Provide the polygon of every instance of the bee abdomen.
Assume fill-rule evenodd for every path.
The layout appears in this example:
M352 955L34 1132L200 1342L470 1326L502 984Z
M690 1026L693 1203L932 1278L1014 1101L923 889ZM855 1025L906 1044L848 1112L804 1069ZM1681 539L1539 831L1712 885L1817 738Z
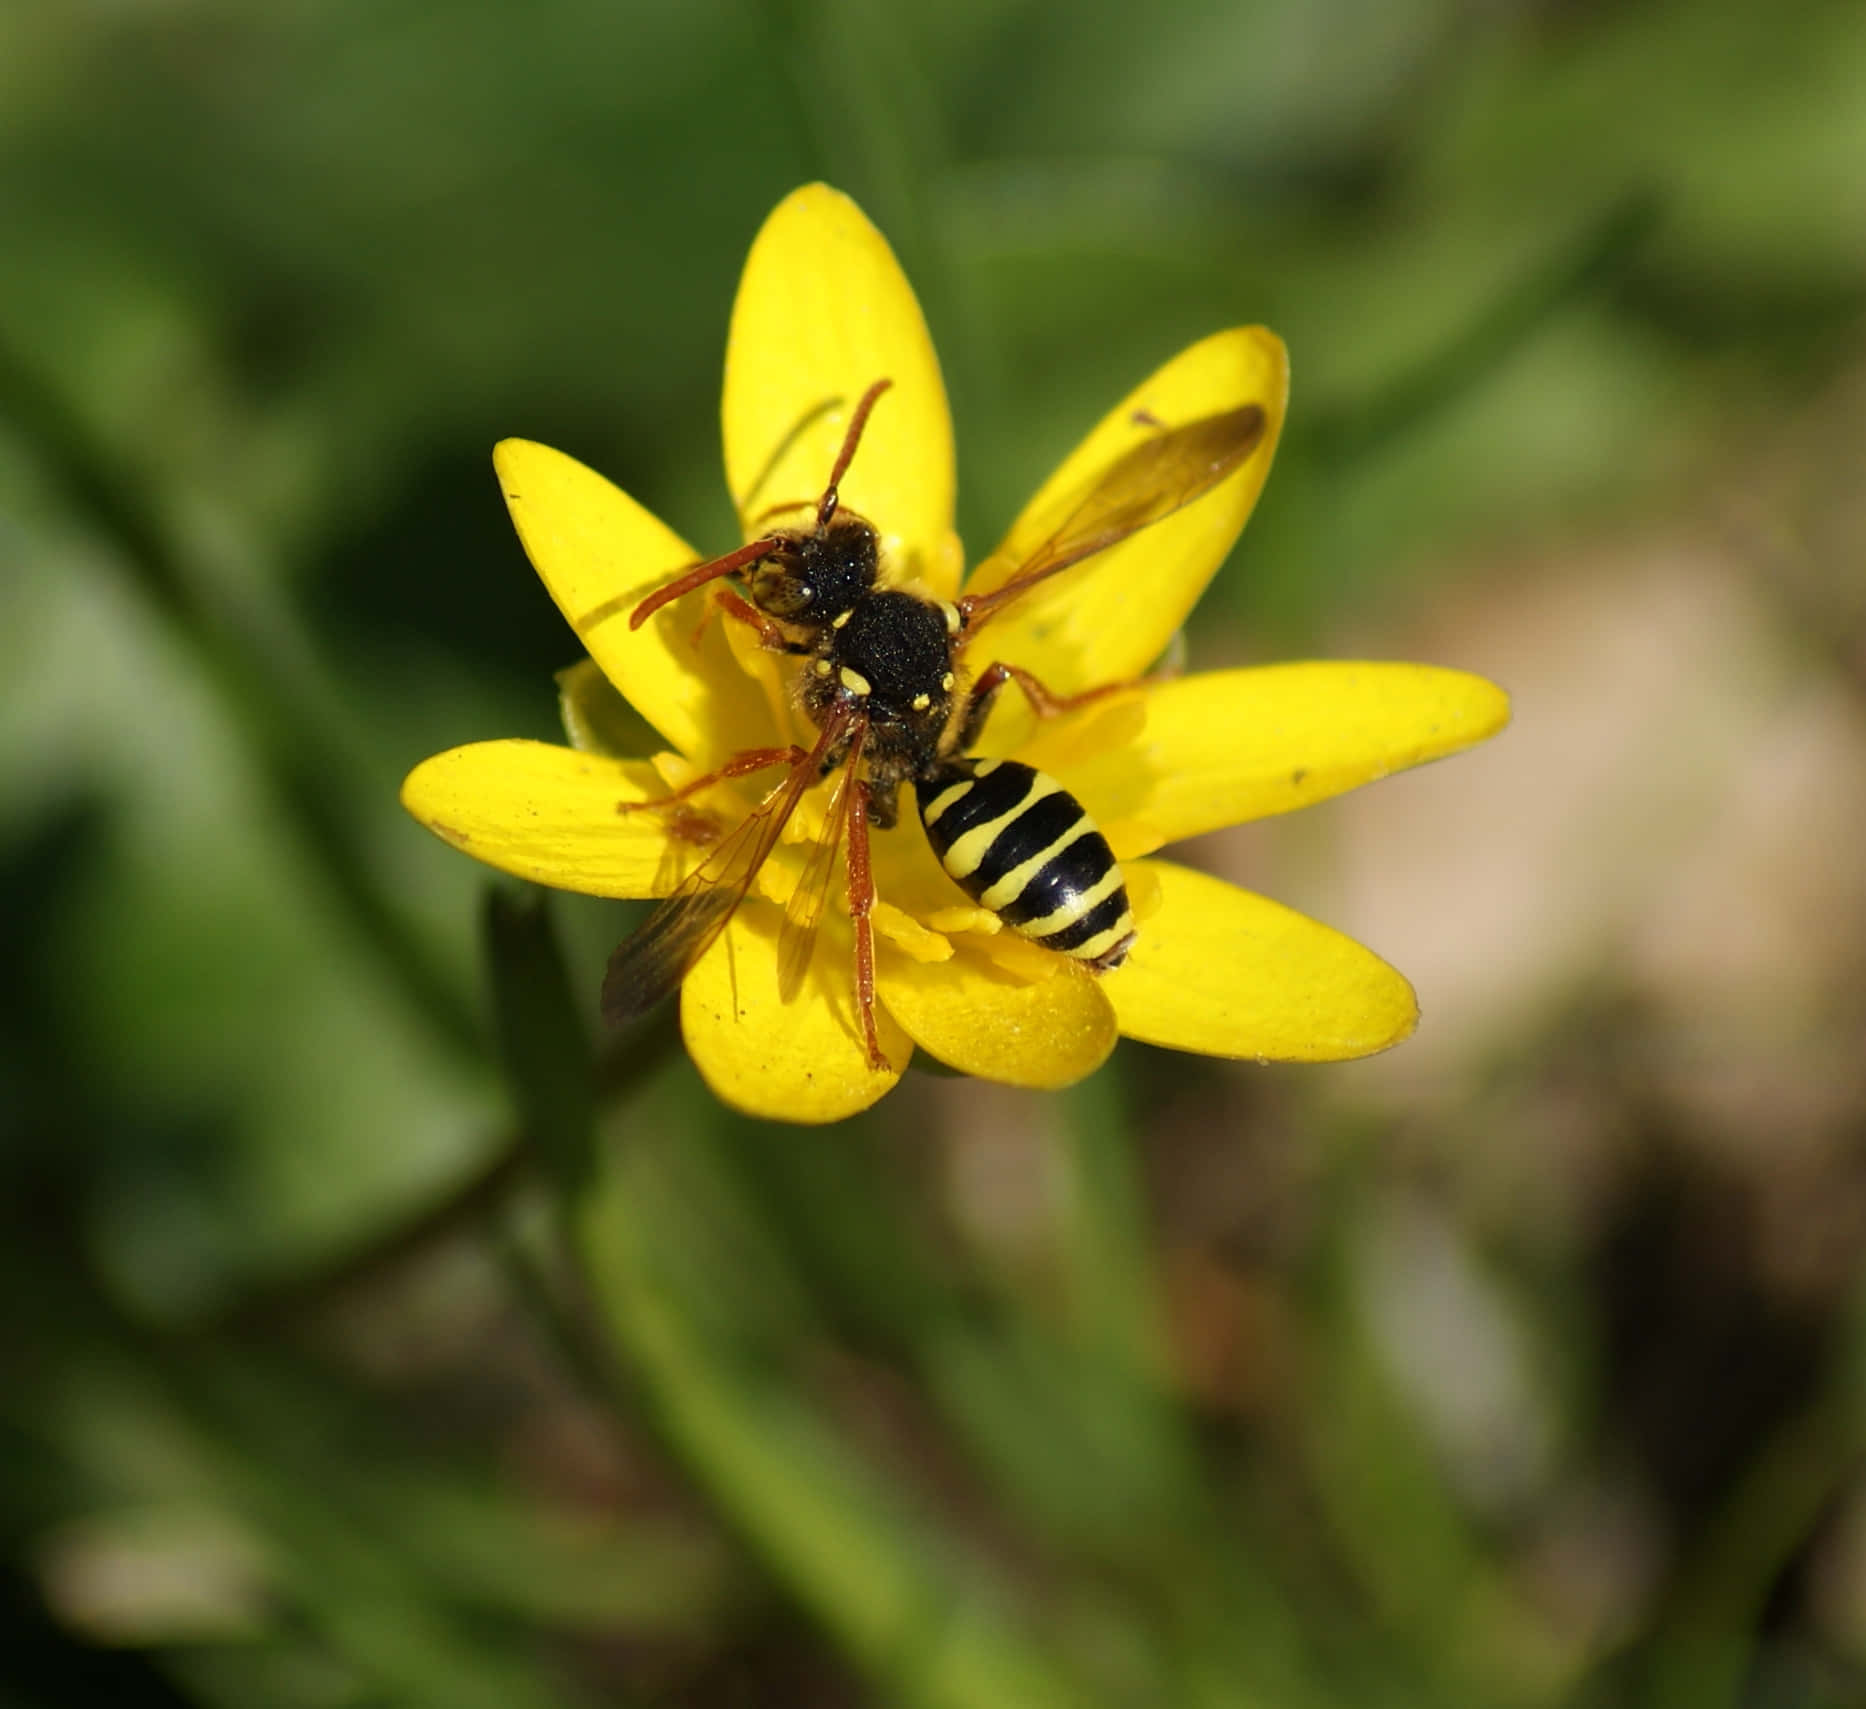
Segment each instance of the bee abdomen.
M1018 762L960 757L915 780L919 809L930 843L945 870L970 897L1030 940L1105 971L1121 965L1137 933L1118 865L1107 842L1080 803L1046 775Z

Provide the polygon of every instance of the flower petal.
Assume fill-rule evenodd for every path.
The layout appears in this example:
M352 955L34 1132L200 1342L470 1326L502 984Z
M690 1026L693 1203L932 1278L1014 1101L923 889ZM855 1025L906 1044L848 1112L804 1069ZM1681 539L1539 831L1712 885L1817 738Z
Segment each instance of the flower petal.
M945 962L923 963L884 950L878 970L879 991L885 1005L915 1042L946 1065L972 1075L1007 1084L1046 1089L1069 1086L1099 1067L1112 1050L1119 1033L1113 1008L1093 974L1052 954L1044 976L1031 980L1014 973L984 954L961 951Z
M612 684L594 660L586 657L555 673L559 694L559 714L571 748L626 759L638 759L654 753L661 745L658 734Z
M1379 1052L1406 1038L1417 1023L1417 1006L1411 987L1399 973L1353 940L1285 907L1174 863L1148 860L1135 865L1158 876L1163 902L1145 924L1126 964L1102 980L1125 1035L1156 1044L1218 1056L1293 1061L1343 1060Z
M459 747L422 762L404 781L401 798L409 813L445 841L496 868L540 884L599 896L637 898L665 895L678 883L702 845L672 838L662 813L618 813L618 803L662 798L668 789L652 766L528 740L510 739Z
M1266 413L1266 430L1257 448L1222 485L1167 518L1041 586L992 620L979 645L978 665L997 658L1022 665L1064 695L1140 674L1161 654L1226 556L1254 506L1270 467L1287 402L1288 362L1281 340L1260 326L1220 332L1179 354L1122 401L1061 465L967 584L967 593L1003 586L1052 534L1104 469L1162 422L1172 425L1254 404Z
M938 362L917 299L886 242L849 197L817 183L792 192L769 216L751 248L735 301L728 342L722 415L728 485L748 534L759 514L775 504L815 501L827 482L855 406L871 384L885 377L893 384L874 409L856 456L840 485L841 500L883 530L884 558L900 581L916 575L943 598L956 591L960 553L952 528L955 474L950 418Z
M1455 670L1400 663L1316 662L1198 674L1145 686L1137 698L1146 716L1136 738L1121 745L1078 738L1071 725L1108 727L1130 700L1125 696L1103 713L1094 705L1039 726L1017 757L1062 774L1125 858L1230 824L1282 813L1459 750L1494 734L1509 721L1508 695L1481 677Z
M637 632L629 629L628 616L638 602L698 556L680 537L606 479L561 452L526 440L506 439L494 450L495 465L510 513L528 555L558 606L604 674L673 747L702 764L768 739L769 720L761 690L734 664L721 623L709 626L698 648L692 642L698 614L687 600L663 609Z
M721 936L686 979L681 996L682 1029L690 1053L710 1088L724 1101L753 1116L809 1124L837 1121L868 1107L894 1087L912 1054L912 1043L883 1010L876 1017L883 1051L893 1066L883 1073L869 1068L854 1012L852 971L845 939L828 930L819 935L814 961L797 996L786 1004L778 991L778 910L752 899L738 910Z

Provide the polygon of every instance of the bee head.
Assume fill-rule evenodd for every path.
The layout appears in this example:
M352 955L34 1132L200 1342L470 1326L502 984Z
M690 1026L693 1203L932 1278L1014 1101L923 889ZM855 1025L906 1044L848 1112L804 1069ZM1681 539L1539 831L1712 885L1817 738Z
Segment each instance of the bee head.
M749 589L754 605L772 617L801 624L826 623L848 610L875 585L878 573L878 540L873 526L852 511L840 510L822 527L787 538L751 572Z

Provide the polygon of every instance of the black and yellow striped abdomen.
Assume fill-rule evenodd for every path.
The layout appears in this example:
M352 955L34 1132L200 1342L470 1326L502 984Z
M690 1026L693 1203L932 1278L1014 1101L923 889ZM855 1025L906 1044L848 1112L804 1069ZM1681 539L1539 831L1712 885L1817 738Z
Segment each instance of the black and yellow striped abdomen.
M1050 777L1020 762L962 757L949 760L915 782L920 815L931 845L947 872L971 898L1031 940L1105 971L1121 965L1135 937L1135 926L1118 865L1107 842L1081 805Z

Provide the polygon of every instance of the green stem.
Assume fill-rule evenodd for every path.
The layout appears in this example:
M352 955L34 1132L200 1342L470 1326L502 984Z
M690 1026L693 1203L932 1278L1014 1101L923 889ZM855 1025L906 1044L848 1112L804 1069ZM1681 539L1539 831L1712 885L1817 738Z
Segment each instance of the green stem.
M195 1327L202 1334L261 1329L307 1313L345 1293L370 1283L420 1252L495 1218L530 1177L540 1151L529 1125L520 1124L493 1143L483 1163L437 1202L386 1232L373 1233L317 1268L243 1299L229 1310ZM652 1079L677 1052L681 1038L672 1008L612 1044L595 1063L595 1084L606 1100L624 1101L632 1090Z
M791 1373L750 1353L743 1323L733 1328L691 1282L693 1248L712 1234L701 1219L718 1201L683 1199L677 1183L699 1137L646 1087L599 1142L594 1102L573 1084L588 1068L576 1036L575 1007L544 901L495 893L487 912L487 939L503 1058L526 1125L546 1139L540 1156L572 1260L583 1277L606 1348L638 1391L662 1440L777 1580L818 1618L862 1668L893 1683L907 1701L948 1709L1004 1704L1057 1709L1083 1700L1070 1681L1008 1623L991 1600L970 1595L950 1563L962 1548L930 1519L910 1511L806 1399ZM662 1057L640 1044L630 1054L629 1078L645 1077ZM709 1105L699 1120L721 1120Z
M814 1616L859 1666L908 1703L934 1709L1061 1709L1093 1700L1007 1617L1001 1587L976 1588L982 1575L957 1537L906 1504L809 1404L782 1371L763 1369L707 1332L699 1313L670 1279L674 1267L658 1248L669 1236L639 1152L606 1148L598 1177L574 1208L575 1238L602 1324L615 1351L638 1382L665 1442L778 1582Z

